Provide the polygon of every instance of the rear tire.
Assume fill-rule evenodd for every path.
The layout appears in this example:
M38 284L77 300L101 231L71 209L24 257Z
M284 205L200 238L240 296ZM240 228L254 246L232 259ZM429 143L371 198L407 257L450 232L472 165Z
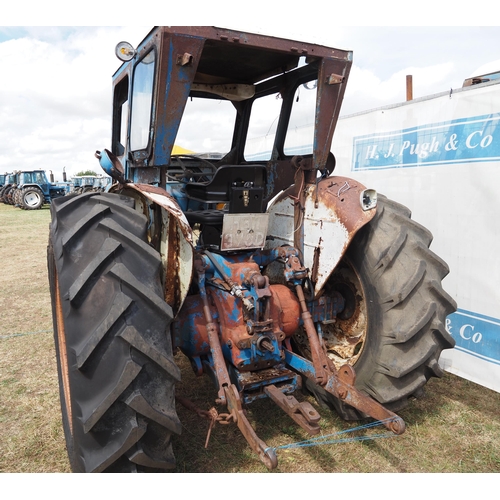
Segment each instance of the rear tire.
M43 205L45 200L42 192L39 188L35 187L29 187L24 189L23 189L20 195L21 200L19 204L26 210L35 210L40 209Z
M8 195L12 188L12 186L13 185L9 184L5 186L4 186L0 192L0 198L3 204L9 204L8 197Z
M377 212L373 220L359 231L350 245L344 258L330 279L326 289L340 292L346 298L346 307L333 326L323 330L323 337L327 345L329 356L337 366L346 363L354 367L356 374L355 388L369 395L392 411L398 411L407 406L409 398L419 396L430 377L440 377L444 374L438 364L442 350L452 348L455 342L445 329L446 316L456 310L456 302L443 290L441 281L449 272L448 265L428 249L433 237L429 231L409 218L411 214L407 208L379 194ZM340 401L307 379L306 385L319 401L336 410L345 420L357 420L366 416Z
M7 203L7 204L14 205L14 195L18 185L14 184L7 190L5 198Z
M175 382L180 380L180 369L174 364L170 335L171 308L164 301L160 276L161 262L159 254L146 243L146 218L133 209L133 200L114 194L89 193L78 196L72 195L54 200L51 206L52 219L48 249L48 265L63 424L71 467L74 472L111 472L162 471L176 467L171 445L172 433L180 434L181 428L175 409Z
M17 187L12 196L13 204L15 207L22 208L21 197L21 188Z

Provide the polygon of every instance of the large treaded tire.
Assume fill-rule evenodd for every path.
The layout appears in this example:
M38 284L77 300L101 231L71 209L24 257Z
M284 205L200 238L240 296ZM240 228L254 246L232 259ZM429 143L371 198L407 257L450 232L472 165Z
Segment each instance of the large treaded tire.
M15 207L20 208L22 207L21 198L21 188L17 187L19 188L16 188L12 195L12 203Z
M7 204L14 205L14 201L13 197L17 189L17 185L16 184L12 184L10 188L9 187L5 193L4 198L5 199Z
M411 219L411 212L405 207L379 194L377 212L373 220L359 231L350 245L342 264L351 268L358 280L358 290L354 290L358 308L364 303L366 318L366 329L362 349L352 364L356 373L356 388L369 395L392 411L398 411L407 406L409 398L421 396L424 386L431 377L441 377L443 373L437 362L443 349L452 348L455 342L445 329L446 316L456 310L456 303L442 288L442 280L449 272L448 266L428 248L433 238L429 231ZM346 420L359 420L366 416L341 402L315 384L307 381L307 388L314 393L319 401L334 409ZM332 278L333 283L337 279L334 274Z
M63 424L71 467L74 472L111 472L160 471L176 467L171 445L171 433L180 433L181 427L175 409L175 382L180 380L180 371L173 360L170 332L171 308L164 302L160 277L161 260L159 254L146 243L146 218L133 209L133 200L114 194L89 193L77 196L72 195L54 200L51 206L52 219L48 249L48 269L51 294Z
M0 193L1 201L5 204L10 204L9 199L9 194L13 187L13 185L11 184L6 184L2 189Z

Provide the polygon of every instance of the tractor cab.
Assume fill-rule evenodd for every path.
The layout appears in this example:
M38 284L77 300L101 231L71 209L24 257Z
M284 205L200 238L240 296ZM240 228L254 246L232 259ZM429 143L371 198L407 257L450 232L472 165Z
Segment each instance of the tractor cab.
M127 181L162 187L174 197L191 225L201 227L200 243L215 249L221 245L223 214L265 212L269 200L292 184L298 167L314 177L331 173L335 165L330 146L352 60L352 52L212 27L160 27L152 30L136 49L125 43L117 45L116 54L124 63L113 77L113 124L111 153L119 158ZM191 154L174 154L179 144Z
M50 184L47 178L45 171L41 170L35 171L25 171L21 172L18 181L18 187L36 186L40 188L44 194L48 194Z

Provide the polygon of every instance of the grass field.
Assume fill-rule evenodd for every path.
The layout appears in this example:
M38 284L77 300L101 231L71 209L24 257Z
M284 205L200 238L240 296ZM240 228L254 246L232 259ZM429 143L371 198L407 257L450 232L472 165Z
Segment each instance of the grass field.
M70 472L60 418L55 353L53 345L51 311L46 269L46 248L50 215L48 207L32 212L0 204L0 406L0 472ZM400 413L407 425L407 432L399 437L311 447L286 449L278 447L306 439L306 435L270 401L257 402L249 408L249 417L259 436L270 446L277 448L279 464L278 473L312 472L325 473L401 472L406 473L442 472L453 473L500 473L500 394L447 373L442 379L433 379L427 385L427 394ZM178 411L184 430L174 443L178 466L175 472L228 472L267 473L266 469L251 450L235 425L217 425L212 431L208 447L204 447L209 423L180 406ZM176 391L206 411L214 405L215 393L207 378L196 379L187 362L178 354L183 378ZM322 434L332 434L354 426L344 422L331 412L319 409L322 416Z

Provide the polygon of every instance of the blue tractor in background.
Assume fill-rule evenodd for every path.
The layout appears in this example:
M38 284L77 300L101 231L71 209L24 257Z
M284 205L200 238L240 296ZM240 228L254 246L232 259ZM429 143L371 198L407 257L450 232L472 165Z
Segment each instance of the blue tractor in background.
M8 191L5 195L7 202L23 209L30 210L40 209L45 203L50 204L53 200L66 194L66 190L63 186L50 182L44 170L34 170L32 171L19 171L14 173L11 179L10 187Z
M109 192L91 192L54 199L47 257L64 429L72 471L85 472L161 471L176 468L173 442L182 443L181 424L177 413L175 387L182 376L175 357L186 355L196 376L208 375L214 383L213 399L228 423L235 424L255 454L269 470L278 467L277 451L258 436L245 410L256 401L281 407L284 415L311 435L320 433L319 412L299 395L301 387L348 420L373 418L397 435L405 431L405 423L396 413L421 392L429 378L443 375L438 363L441 351L455 345L444 324L457 305L441 286L449 267L429 249L433 235L411 219L409 210L351 179L334 175L335 158L330 149L352 61L351 51L221 28L191 27L155 27L136 48L122 41L115 49L123 63L114 75L111 148L95 152L102 167L115 181ZM174 154L174 144L181 144L191 154Z
M10 195L9 195L13 188L15 188L17 180L17 173L12 172L10 173L6 173L4 177L4 181L3 185L0 189L0 201L5 204L9 204L11 203L10 199Z

